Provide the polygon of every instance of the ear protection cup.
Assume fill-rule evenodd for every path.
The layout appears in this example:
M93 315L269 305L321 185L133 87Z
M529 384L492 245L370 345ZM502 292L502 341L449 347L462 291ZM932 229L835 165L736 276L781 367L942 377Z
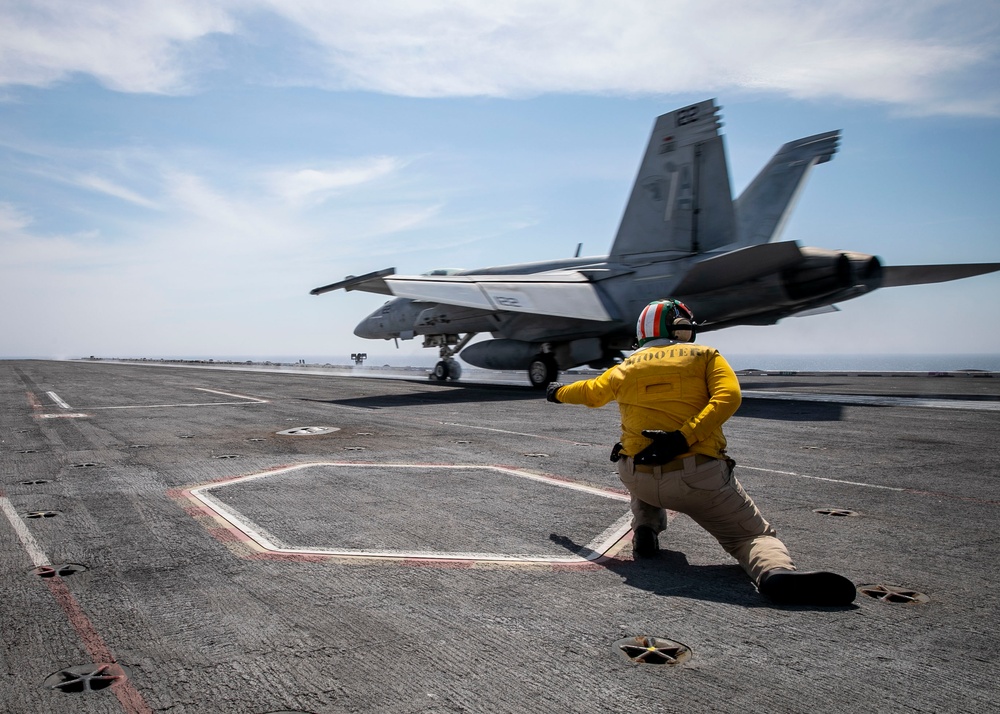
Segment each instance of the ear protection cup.
M678 318L673 321L673 326L667 331L671 339L679 342L690 343L694 341L696 333L692 326L686 329L678 329L678 326L691 326L691 321L685 318Z

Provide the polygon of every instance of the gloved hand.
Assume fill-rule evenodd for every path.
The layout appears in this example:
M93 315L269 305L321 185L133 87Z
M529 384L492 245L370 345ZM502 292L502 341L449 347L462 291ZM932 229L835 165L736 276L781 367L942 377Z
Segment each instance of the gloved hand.
M554 382L547 385L546 392L546 397L547 401L555 403L561 403L556 396L556 392L564 385Z
M667 432L660 430L642 430L642 436L652 439L652 443L633 456L635 464L652 466L666 464L687 451L689 447L685 437L680 431Z

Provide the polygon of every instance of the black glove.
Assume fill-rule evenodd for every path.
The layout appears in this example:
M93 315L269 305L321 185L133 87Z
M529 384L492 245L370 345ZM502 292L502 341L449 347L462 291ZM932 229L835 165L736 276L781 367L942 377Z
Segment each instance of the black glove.
M555 403L561 403L556 396L557 391L564 385L554 382L548 384L546 390L546 397L547 401Z
M689 447L685 437L680 431L667 432L660 430L644 430L640 433L645 437L652 439L652 443L633 456L635 464L652 466L666 464L687 451Z

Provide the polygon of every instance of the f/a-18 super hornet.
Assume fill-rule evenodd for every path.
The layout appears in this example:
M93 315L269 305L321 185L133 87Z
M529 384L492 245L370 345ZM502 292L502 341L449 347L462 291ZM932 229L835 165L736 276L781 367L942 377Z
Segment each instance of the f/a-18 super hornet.
M540 388L555 380L559 371L583 365L599 368L611 366L635 345L635 318L650 301L669 297L683 300L699 319L698 332L738 325L767 325L789 316L836 311L835 303L860 296L878 288L948 281L1000 270L1000 263L884 267L876 256L840 250L804 247L793 241L777 241L810 168L830 160L839 147L840 131L828 131L784 144L738 198L733 201L717 106L711 99L658 116L611 251L606 257L579 257L466 270L444 270L416 276L397 275L392 267L312 289L313 296L341 288L395 296L357 325L355 335L373 339L410 339L422 335L423 346L440 350L433 377L439 380L458 379L462 370L454 355L475 366L501 370L526 369L532 386ZM468 344L479 333L490 333L493 339Z

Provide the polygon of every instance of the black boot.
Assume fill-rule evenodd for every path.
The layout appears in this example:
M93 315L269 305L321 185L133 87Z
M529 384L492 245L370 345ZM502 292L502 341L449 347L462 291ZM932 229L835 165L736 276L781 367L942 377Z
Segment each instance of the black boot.
M845 606L853 602L856 596L856 589L853 583L845 577L835 573L819 571L805 572L782 569L774 569L764 573L759 580L758 587L759 592L777 604L790 605Z
M637 558L653 558L658 557L659 551L658 537L655 531L649 526L638 526L633 533L633 555Z

